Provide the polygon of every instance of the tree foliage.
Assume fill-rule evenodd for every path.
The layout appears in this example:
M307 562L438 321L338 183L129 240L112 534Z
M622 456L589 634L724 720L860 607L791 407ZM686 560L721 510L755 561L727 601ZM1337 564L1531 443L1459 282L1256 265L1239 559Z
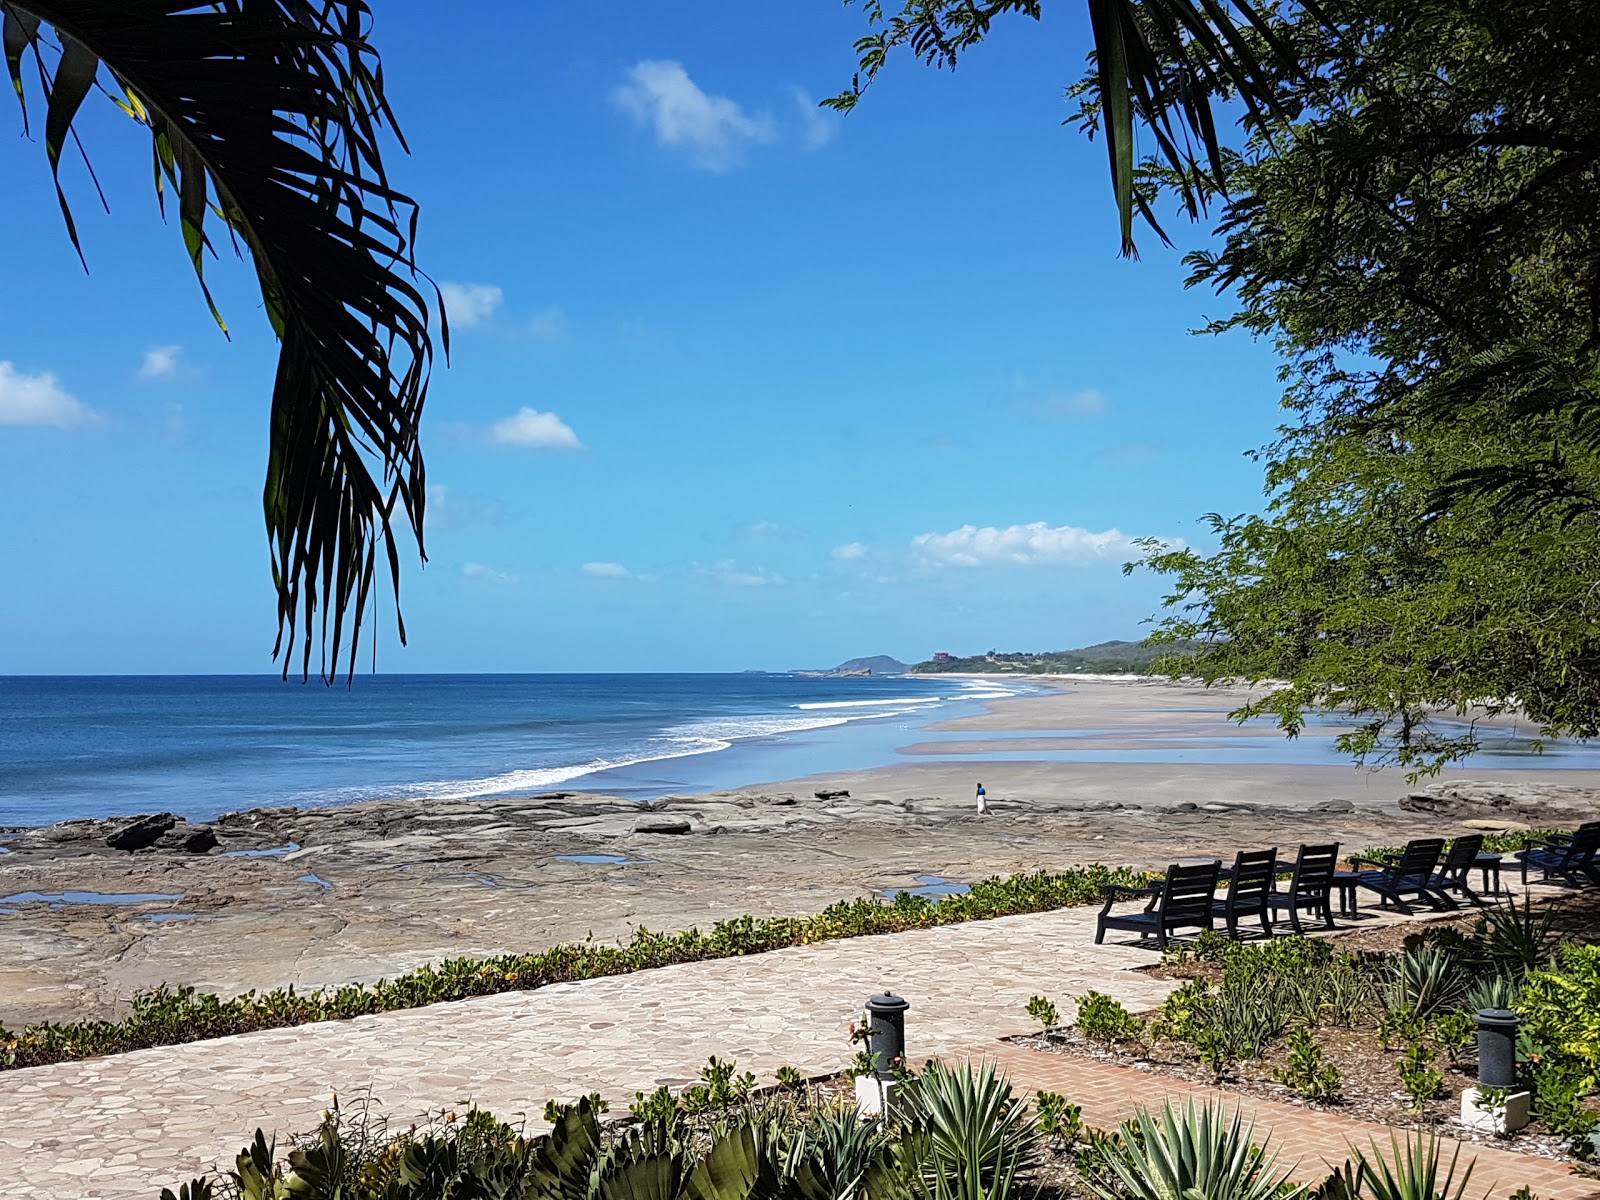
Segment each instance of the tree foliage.
M1512 8L1483 0L1333 0L1314 19L1290 14L1279 21L1301 70L1279 80L1281 119L1253 131L1228 159L1218 246L1189 255L1192 282L1234 295L1238 311L1210 327L1273 337L1281 353L1290 423L1264 457L1270 502L1265 515L1212 520L1220 546L1210 555L1152 547L1147 562L1175 582L1158 636L1208 639L1198 670L1206 678L1284 679L1288 685L1238 714L1270 713L1297 733L1308 710L1345 708L1363 722L1344 748L1429 770L1477 748L1474 732L1438 728L1435 716L1520 711L1551 735L1590 737L1600 731L1600 542L1600 25L1588 0L1544 0ZM1147 161L1138 182L1149 200L1204 181L1178 181L1169 162Z
M1122 254L1136 255L1133 227L1136 212L1165 243L1168 239L1142 191L1135 187L1135 127L1141 127L1153 138L1192 219L1203 213L1207 196L1226 187L1222 146L1212 109L1212 98L1224 95L1243 104L1251 127L1260 128L1265 118L1282 114L1276 81L1297 72L1292 53L1268 15L1271 5L1254 0L1085 0L1095 48L1090 82L1096 113L1090 132L1103 132L1120 224ZM843 113L852 110L896 50L905 48L925 64L954 69L962 56L987 38L996 19L1017 16L1039 20L1044 0L901 0L898 9L882 0L859 0L872 31L856 40L859 68L849 88L822 103ZM1309 12L1317 7L1308 0L1299 0Z
M381 546L398 599L399 557L395 524L409 523L422 550L424 470L417 434L431 366L430 308L414 267L416 206L389 183L381 152L387 137L400 138L384 94L381 65L368 40L369 8L361 0L0 0L7 70L30 129L29 90L43 98L44 147L73 245L79 238L60 178L61 158L78 143L72 125L86 97L101 89L150 134L158 199L171 191L184 243L209 304L203 269L217 224L255 265L268 319L282 344L272 396L269 455L263 501L278 603L278 642L286 677L296 653L306 675L319 646L318 671L331 680L345 650L352 670Z

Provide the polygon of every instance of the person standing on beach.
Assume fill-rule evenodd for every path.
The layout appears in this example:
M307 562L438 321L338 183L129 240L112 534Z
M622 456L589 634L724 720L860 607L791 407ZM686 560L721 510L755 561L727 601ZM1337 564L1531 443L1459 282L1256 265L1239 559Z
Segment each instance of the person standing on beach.
M986 814L988 810L986 796L986 791L982 783L978 782L976 790L976 800L977 812L980 814Z

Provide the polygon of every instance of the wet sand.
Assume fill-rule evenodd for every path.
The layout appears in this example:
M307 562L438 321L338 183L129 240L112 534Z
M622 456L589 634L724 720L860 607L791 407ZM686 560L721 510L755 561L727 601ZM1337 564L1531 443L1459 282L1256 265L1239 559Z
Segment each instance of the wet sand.
M1074 680L1072 692L998 701L983 715L929 727L898 764L874 770L753 784L733 791L639 803L602 795L558 791L525 798L451 802L375 802L321 810L264 809L227 817L183 836L215 848L112 850L104 841L119 823L78 823L22 833L0 859L0 896L75 890L180 897L101 904L0 901L0 1026L115 1014L135 990L165 982L230 993L295 983L300 988L375 979L447 957L536 950L562 940L625 940L635 928L672 929L742 914L804 914L842 898L915 886L923 875L959 881L1098 861L1155 867L1181 854L1231 855L1236 848L1335 838L1351 848L1400 840L1421 831L1460 832L1466 819L1558 823L1600 808L1600 771L1461 769L1420 787L1398 772L1259 761L1228 764L1015 761L942 763L929 755L1005 750L1030 754L1094 730L1094 742L1114 750L1196 747L1214 739L1257 738L1267 759L1278 743L1233 727L1224 716L1239 697L1169 684ZM993 811L982 818L973 810L973 788L983 778ZM1402 809L1430 806L1444 796L1443 813Z

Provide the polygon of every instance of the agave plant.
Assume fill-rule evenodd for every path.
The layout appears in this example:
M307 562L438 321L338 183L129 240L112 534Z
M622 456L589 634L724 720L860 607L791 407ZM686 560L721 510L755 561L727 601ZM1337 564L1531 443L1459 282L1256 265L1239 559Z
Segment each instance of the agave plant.
M188 256L219 323L203 274L205 255L213 250L209 215L254 262L268 319L282 344L272 400L265 503L285 675L297 650L306 673L320 632L324 676L337 672L343 643L352 669L381 544L397 594L400 559L394 527L404 519L421 545L425 477L417 436L432 360L430 309L414 267L415 205L389 183L381 153L386 134L403 147L384 93L381 67L368 38L370 12L364 0L0 0L6 65L28 129L26 63L42 97L44 142L68 234L75 247L79 238L60 178L62 158L77 142L72 126L85 99L100 89L150 135L158 200L172 194Z
M1439 946L1426 945L1408 949L1396 958L1388 991L1389 1007L1410 1007L1424 1016L1450 1008L1460 1001L1467 988L1468 980L1464 967L1458 956Z
M1503 902L1484 910L1474 927L1481 954L1493 970L1523 974L1541 968L1551 960L1561 940L1556 926L1561 911L1554 904L1537 908L1526 894L1520 906L1514 895L1508 895Z
M1376 1143L1372 1143L1370 1155L1353 1148L1357 1166L1357 1177L1366 1195L1372 1200L1462 1200L1474 1166L1470 1160L1458 1180L1457 1169L1462 1144L1456 1142L1442 1180L1440 1176L1441 1147L1436 1136L1410 1139L1403 1143L1391 1133L1390 1153L1387 1157Z
M1489 1009L1509 1010L1515 1008L1523 990L1523 981L1515 975L1505 974L1496 974L1477 979L1469 988L1466 995L1466 1006L1473 1012Z
M1231 1116L1221 1103L1199 1106L1191 1099L1181 1114L1169 1102L1157 1118L1142 1108L1128 1125L1129 1136L1109 1140L1103 1148L1100 1171L1089 1182L1096 1195L1108 1200L1290 1200L1306 1195L1305 1188L1290 1183L1287 1174L1276 1169L1276 1158L1255 1142L1252 1127L1244 1128L1237 1110Z
M792 1153L781 1165L782 1183L775 1189L768 1185L757 1189L764 1196L776 1190L800 1200L899 1200L907 1194L887 1133L877 1122L863 1119L852 1103L824 1109L797 1126Z
M913 1186L925 1200L1006 1200L1014 1194L1019 1179L1038 1161L1041 1138L1024 1102L992 1063L952 1067L934 1060L920 1074L913 1094L911 1122L904 1145Z

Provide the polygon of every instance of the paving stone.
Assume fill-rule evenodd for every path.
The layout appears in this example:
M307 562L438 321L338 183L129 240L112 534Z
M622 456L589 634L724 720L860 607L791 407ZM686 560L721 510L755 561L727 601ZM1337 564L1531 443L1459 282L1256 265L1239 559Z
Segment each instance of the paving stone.
M597 1090L618 1110L663 1082L678 1087L693 1080L709 1055L733 1059L763 1080L785 1064L813 1077L840 1069L853 1054L846 1030L868 996L890 989L909 999L908 1052L914 1060L980 1045L996 1056L999 1039L1036 1029L1024 1010L1031 995L1050 995L1070 1020L1071 998L1092 988L1116 997L1134 1011L1157 1007L1174 985L1133 970L1156 960L1155 952L1127 944L1093 945L1094 909L1075 909L824 943L380 1014L0 1074L0 1173L13 1200L147 1200L201 1171L225 1169L259 1126L280 1140L314 1129L337 1089L345 1101L367 1093L396 1125L473 1104L538 1128L544 1101ZM1121 1103L1130 1089L1126 1079L1111 1084L1104 1102ZM1578 1200L1572 1195L1536 1188L1546 1200ZM136 1154L139 1172L126 1171L127 1154ZM1145 1074L1137 1085L1148 1093L1156 1080Z

